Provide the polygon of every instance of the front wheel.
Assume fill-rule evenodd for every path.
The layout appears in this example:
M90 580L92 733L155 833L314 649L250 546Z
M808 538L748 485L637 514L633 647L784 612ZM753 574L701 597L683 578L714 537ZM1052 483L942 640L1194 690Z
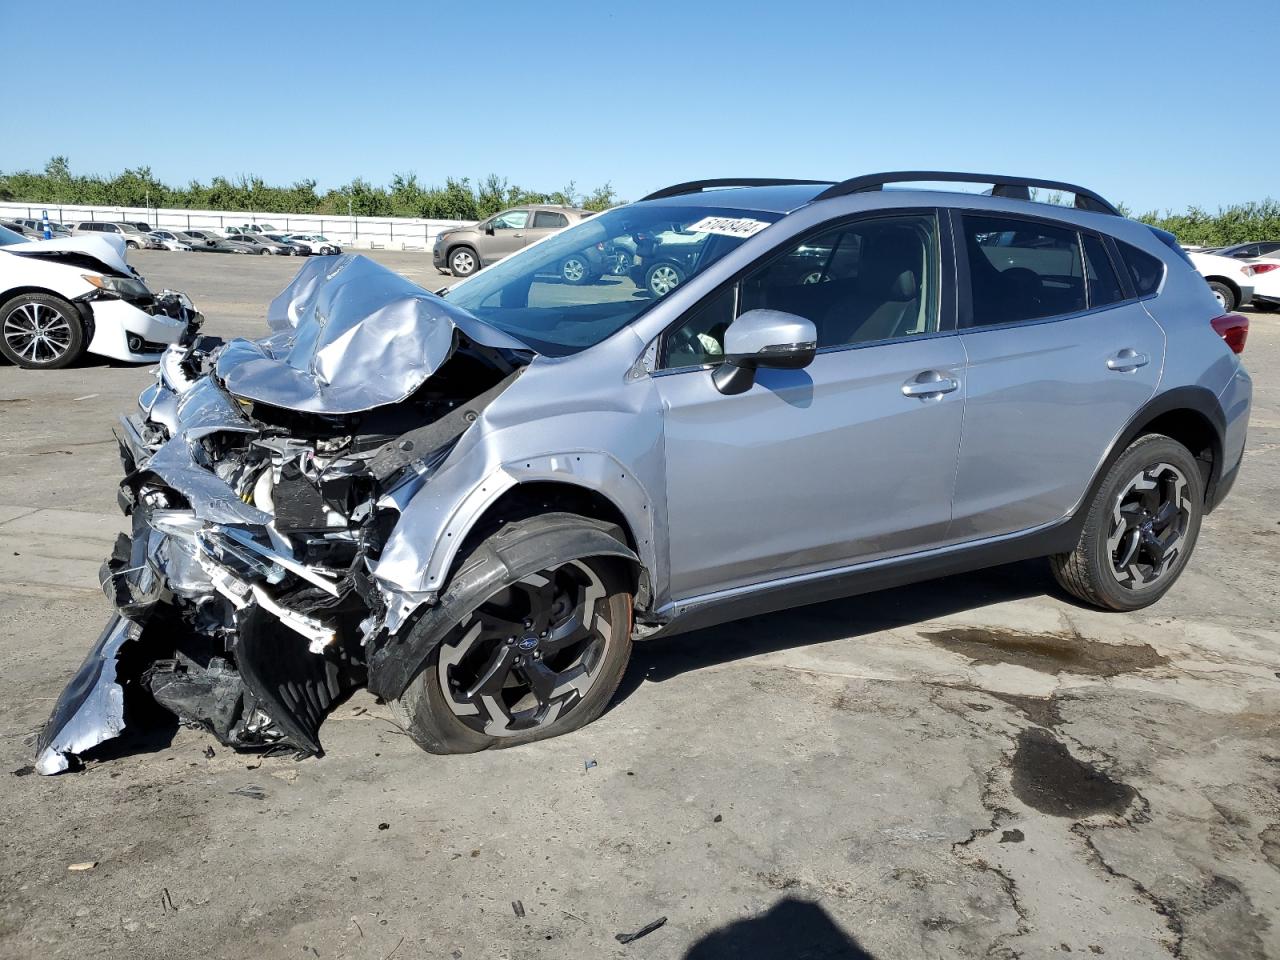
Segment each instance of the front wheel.
M30 293L21 295L0 306L0 353L11 362L25 369L58 369L68 366L82 354L87 343L84 325L75 307L63 298L46 294Z
M1143 608L1157 601L1171 587L1186 566L1198 536L1204 507L1204 484L1199 465L1187 448L1167 436L1150 433L1135 440L1111 467L1090 504L1075 550L1049 558L1057 583L1080 600L1103 609L1127 611Z
M566 283L574 285L581 285L586 283L591 277L590 265L584 257L575 254L567 258L562 262L560 271L562 280Z
M645 277L645 285L655 298L664 297L677 287L685 278L683 270L676 264L670 261L661 261L648 268Z
M1235 309L1236 305L1236 299L1234 291L1228 285L1215 281L1210 281L1208 285L1224 313L1228 313Z
M260 255L266 256L271 254L271 250L265 248L260 251Z
M449 264L451 273L456 277L461 278L469 276L476 272L479 268L479 258L473 250L467 247L460 247L453 250L449 256Z
M617 688L631 653L631 596L616 565L606 558L585 558L561 562L549 556L545 569L505 584L444 639L397 703L413 739L428 752L446 754L512 746L571 732L600 716Z

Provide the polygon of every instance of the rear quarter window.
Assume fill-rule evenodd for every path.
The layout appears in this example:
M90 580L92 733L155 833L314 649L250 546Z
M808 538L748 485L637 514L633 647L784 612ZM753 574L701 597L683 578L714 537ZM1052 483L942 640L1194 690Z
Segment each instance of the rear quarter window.
M1164 275L1165 265L1160 259L1124 242L1116 241L1125 266L1129 273L1135 290L1139 296L1148 296L1157 292Z

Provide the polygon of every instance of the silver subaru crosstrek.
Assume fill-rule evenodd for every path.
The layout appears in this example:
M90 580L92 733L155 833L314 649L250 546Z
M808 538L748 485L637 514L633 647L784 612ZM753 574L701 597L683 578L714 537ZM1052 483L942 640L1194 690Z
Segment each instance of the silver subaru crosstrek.
M437 296L358 255L310 261L267 311L268 336L172 348L118 433L125 472L119 498L134 527L102 569L103 586L116 610L39 739L38 770L55 773L156 704L237 749L279 746L319 755L319 727L333 704L360 685L398 705L416 742L440 753L507 746L567 732L597 717L616 690L634 641L771 610L1025 558L1047 556L1060 585L1084 603L1129 611L1159 600L1187 565L1206 513L1225 497L1240 468L1252 390L1240 361L1248 320L1226 313L1170 237L1124 217L1092 190L1038 179L928 172L857 177L840 183L753 180L682 183L549 236ZM659 292L634 270L577 286L549 269L582 250L608 247L681 269ZM912 180L991 183L987 195L881 187ZM1032 201L1032 188L1075 194L1073 208Z

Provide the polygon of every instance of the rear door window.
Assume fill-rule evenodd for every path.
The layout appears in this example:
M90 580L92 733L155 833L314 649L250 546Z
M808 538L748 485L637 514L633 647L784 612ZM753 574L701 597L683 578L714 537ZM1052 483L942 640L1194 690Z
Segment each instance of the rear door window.
M555 229L564 227L568 225L568 218L563 214L551 211L536 211L534 215L533 228L538 229L542 228Z
M968 256L972 309L971 326L982 326L1031 321L1085 310L1087 302L1079 234L1072 228L1013 218L963 214L962 219L963 240Z

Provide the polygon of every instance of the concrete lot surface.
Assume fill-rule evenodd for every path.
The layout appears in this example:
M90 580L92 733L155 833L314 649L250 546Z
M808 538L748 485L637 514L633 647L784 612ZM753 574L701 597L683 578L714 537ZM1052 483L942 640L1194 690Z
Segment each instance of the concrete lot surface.
M1230 500L1206 521L1193 562L1169 597L1132 616L1085 610L1058 593L1042 563L1022 564L765 617L639 647L616 703L597 724L552 742L461 758L424 755L393 723L389 709L360 693L325 723L323 760L239 755L188 729L57 779L29 775L32 737L109 613L95 574L121 521L114 501L119 468L109 428L150 378L146 370L95 363L47 374L0 367L0 957L61 958L626 958L1011 957L1280 958L1280 407L1280 318L1255 313L1245 358L1256 380L1255 406L1244 472ZM300 265L296 260L144 252L130 256L151 283L190 291L216 334L257 334L266 304ZM376 254L431 289L444 283L422 254ZM614 939L662 917L666 925L626 946Z

